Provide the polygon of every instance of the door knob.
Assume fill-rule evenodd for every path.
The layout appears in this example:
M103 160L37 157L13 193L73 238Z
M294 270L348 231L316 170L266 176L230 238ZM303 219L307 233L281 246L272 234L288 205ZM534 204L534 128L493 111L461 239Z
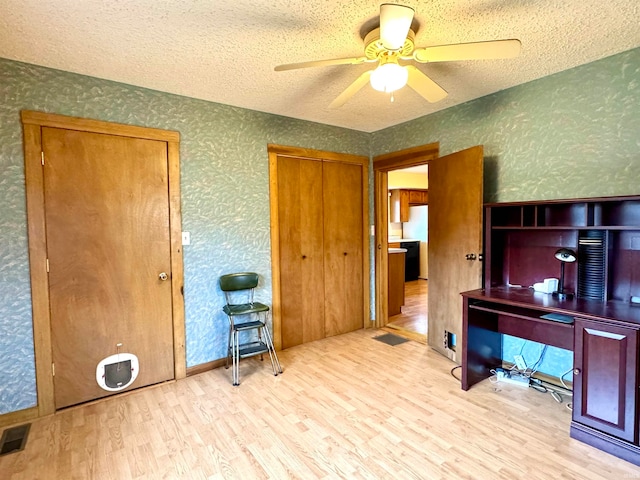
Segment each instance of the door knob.
M168 277L167 273L163 272L161 272L158 277L161 281L165 281L169 278Z

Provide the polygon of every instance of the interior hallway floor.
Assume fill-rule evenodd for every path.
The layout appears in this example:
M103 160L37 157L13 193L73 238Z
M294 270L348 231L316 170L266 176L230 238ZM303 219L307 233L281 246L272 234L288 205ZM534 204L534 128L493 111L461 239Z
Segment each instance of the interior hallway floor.
M571 413L549 395L512 385L498 387L485 380L465 393L450 372L454 363L413 340L393 347L373 339L382 332L371 328L317 341L278 352L285 372L274 378L267 359L261 363L257 357L240 361L240 387L232 387L230 370L218 369L83 406L71 408L33 422L25 450L0 457L2 479L145 479L168 478L209 479L285 479L289 478L416 479L533 480L555 478L598 480L637 477L638 467L568 437Z
M428 281L423 279L414 280L405 283L405 305L401 307L401 314L390 317L389 321L384 330L425 344L427 343L428 315Z

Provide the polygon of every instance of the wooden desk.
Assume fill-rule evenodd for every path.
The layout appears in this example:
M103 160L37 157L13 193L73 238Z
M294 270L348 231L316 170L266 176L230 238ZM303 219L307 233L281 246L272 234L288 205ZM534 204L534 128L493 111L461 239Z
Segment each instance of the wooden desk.
M496 287L463 293L462 389L467 390L476 383L490 376L489 370L502 365L502 335L506 334L574 351L574 382L573 415L570 433L572 437L625 459L640 466L638 390L640 385L638 343L640 327L640 306L615 301L603 302L580 299L560 301L547 294L537 293L527 288ZM555 313L571 316L575 322L570 324L541 319L541 315Z

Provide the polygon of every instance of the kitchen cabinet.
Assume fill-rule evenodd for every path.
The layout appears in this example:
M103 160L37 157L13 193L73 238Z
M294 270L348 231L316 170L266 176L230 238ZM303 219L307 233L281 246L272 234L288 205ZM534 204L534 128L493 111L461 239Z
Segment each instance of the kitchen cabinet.
M405 265L403 270L404 272L404 281L410 281L419 279L420 271L420 240L408 240L406 241L392 242L388 243L388 248L402 248L405 252L404 257Z
M428 205L428 189L392 189L390 192L390 198L389 221L392 223L403 223L409 221L409 206Z
M402 313L400 308L404 305L405 297L405 253L404 249L396 248L389 248L388 261L389 266L388 283L388 313L389 317Z

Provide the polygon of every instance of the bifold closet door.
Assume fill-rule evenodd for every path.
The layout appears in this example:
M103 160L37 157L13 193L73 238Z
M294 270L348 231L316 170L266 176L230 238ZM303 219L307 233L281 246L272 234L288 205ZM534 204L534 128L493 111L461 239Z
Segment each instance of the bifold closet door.
M324 286L325 308L325 336L331 336L345 333L363 328L363 240L362 236L363 210L362 198L363 184L362 165L329 161L323 161L323 190L322 198L324 218Z
M277 165L278 173L278 211L280 227L280 274L281 282L282 348L287 348L320 339L325 338L324 309L324 261L323 248L322 161L292 157L279 156Z
M100 360L117 353L132 353L138 357L140 369L137 379L129 388L145 386L174 378L173 339L167 142L54 128L42 128L42 144L45 161L43 168L52 345L54 372L55 407L58 409L113 394L100 388L96 380L96 369Z

